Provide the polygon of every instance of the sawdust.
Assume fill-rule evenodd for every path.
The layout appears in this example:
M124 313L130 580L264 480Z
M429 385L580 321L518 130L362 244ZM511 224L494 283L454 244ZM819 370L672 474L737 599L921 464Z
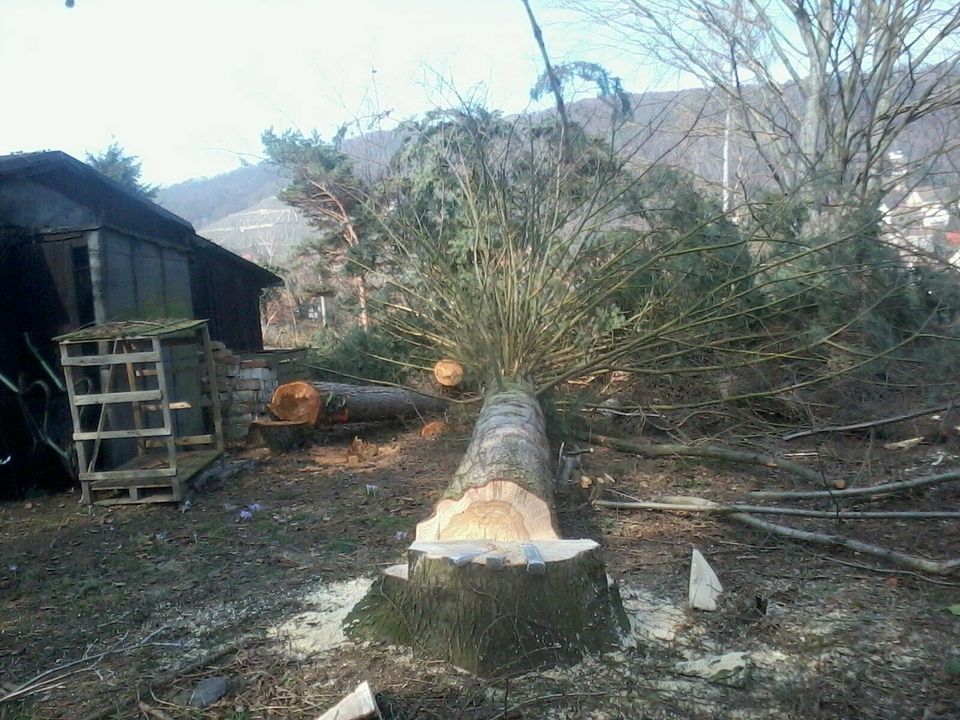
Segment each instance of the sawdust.
M277 639L283 652L293 658L302 659L328 651L346 642L342 626L347 615L354 606L365 594L373 582L370 578L357 578L352 580L319 585L310 590L303 598L306 606L313 608L292 617L271 630L270 636Z

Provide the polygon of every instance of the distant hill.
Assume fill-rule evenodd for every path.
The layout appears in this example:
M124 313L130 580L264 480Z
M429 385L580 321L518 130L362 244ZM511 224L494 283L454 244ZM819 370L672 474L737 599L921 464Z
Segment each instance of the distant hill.
M284 264L292 251L311 235L310 225L299 211L276 198L275 193L250 206L198 228L199 234L240 255L273 266Z
M198 229L209 225L232 214L242 212L269 197L275 197L286 185L277 168L264 164L244 166L232 171L212 177L192 179L161 189L156 200L162 207L188 220Z
M310 236L312 229L302 214L275 199L287 183L276 167L264 164L246 166L214 177L189 180L160 190L157 203L190 221L201 235L260 262L282 265L295 247ZM720 184L722 166L724 107L720 100L703 89L633 95L631 117L619 128L616 144L629 153L637 167L654 162L686 169L708 183ZM403 141L403 130L374 132L346 140L342 149L355 158L361 172L375 174L384 167ZM941 165L950 167L950 182L954 181L960 158L935 152L945 132L942 119L930 117L914 125L897 145L911 159L939 156ZM732 138L731 157L738 182L749 187L768 175L751 142L742 136ZM610 137L611 105L600 99L585 99L570 105L571 118L599 137Z
M275 265L283 263L297 246L310 236L312 230L307 220L300 212L276 199L288 183L278 167L264 163L245 166L213 177L192 179L161 189L156 200L164 208L190 221L199 234L233 251L262 263ZM376 173L379 167L385 167L402 142L401 132L377 131L344 141L343 150L354 157L362 172Z

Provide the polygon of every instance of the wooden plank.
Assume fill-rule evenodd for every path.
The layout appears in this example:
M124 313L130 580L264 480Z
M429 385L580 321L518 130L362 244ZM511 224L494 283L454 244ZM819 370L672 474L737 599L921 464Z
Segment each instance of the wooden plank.
M96 466L103 437L104 427L107 416L105 404L101 404L96 431L88 439L94 440L91 456L86 468L85 472L93 472ZM113 372L116 366L111 365L106 369L100 368L101 381L103 390L109 394L111 387ZM99 345L101 354L107 354L107 344L105 340ZM111 354L115 354L119 349L118 341L114 340ZM84 439L77 437L79 426L75 428L74 439ZM81 472L85 468L80 467Z
M113 439L151 437L159 437L170 436L171 432L168 428L147 428L139 430L135 429L98 431L76 432L72 435L75 441L83 441Z
M221 453L225 447L223 423L219 399L219 388L208 382L208 398L211 403L211 410L217 449ZM213 358L208 326L205 322L200 329L201 345L205 356L208 378L216 378L216 368Z
M171 411L169 407L166 403L161 403L161 411L163 419L163 427L166 431L167 443L167 457L169 467L177 468L177 461L176 446L173 435L174 429L173 419ZM169 399L170 395L167 387L166 376L162 359L157 365L158 372L157 380L162 399ZM154 350L158 355L162 355L162 347L160 338L154 337L152 341Z
M214 435L210 434L200 434L202 435L186 436L177 438L177 443L184 446L210 444L214 443L215 439Z
M172 493L156 493L135 499L130 496L125 496L97 499L93 499L93 504L104 506L155 503L164 503L177 502L178 498Z
M135 488L170 488L174 496L180 495L189 480L217 460L222 455L219 451L186 452L179 456L178 468L136 469L105 471L88 474L83 477L83 482L89 485L89 491L120 490Z
M160 359L158 354L152 351L130 352L113 354L78 356L63 356L60 363L64 366L74 366L87 367L92 366L156 362Z
M77 431L81 428L81 422L78 409L74 403L75 391L75 379L73 375L73 369L68 366L63 368L65 376L68 395L69 406L74 430ZM82 470L87 467L86 449L82 443L75 443L74 447L77 455L78 463L78 468ZM60 345L61 359L66 358L67 354L66 346ZM86 495L86 487L82 485L82 496L81 503Z
M133 405L134 427L137 429L142 429L146 427L144 420L144 412L141 403L135 402ZM137 378L133 362L126 362L125 365L129 391L137 391ZM145 448L142 441L137 443L137 455L144 455ZM134 349L131 344L127 343L124 348L128 352L132 352Z
M120 470L100 471L80 474L82 479L90 482L91 490L104 489L115 489L135 486L146 487L154 486L169 487L171 478L177 474L176 468L167 467L133 470Z
M101 404L132 403L145 401L158 400L162 399L162 394L160 390L143 390L139 391L127 391L107 393L96 393L76 395L73 403L78 406L96 405Z
M99 505L112 505L166 502L180 502L185 496L191 480L211 468L222 454L218 451L186 452L179 456L180 460L176 475L171 476L140 478L108 478L92 481L86 478L81 482L87 503ZM155 470L128 470L123 471L131 474L139 472L159 472ZM99 473L112 476L119 471ZM112 495L117 492L121 492L119 496Z
M169 410L180 410L190 409L195 406L189 402L185 401L175 401L168 404ZM161 411L163 406L161 405L149 403L140 406L142 410L153 412Z
M207 435L189 436L178 438L175 441L178 446L190 446L208 444L213 444L215 440L214 435L208 434ZM164 441L150 440L145 441L147 447L162 447L165 445Z

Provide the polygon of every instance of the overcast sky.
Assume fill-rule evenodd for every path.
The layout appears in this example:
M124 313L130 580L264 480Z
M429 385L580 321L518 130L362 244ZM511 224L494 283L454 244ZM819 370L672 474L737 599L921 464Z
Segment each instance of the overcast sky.
M328 138L343 121L379 110L401 119L449 102L452 93L441 89L448 83L463 95L480 94L489 106L515 113L528 105L528 92L542 67L521 0L78 0L71 10L60 0L0 0L0 72L3 102L0 117L0 153L58 148L82 159L87 151L97 152L115 139L130 153L141 156L145 181L163 184L227 171L260 155L260 133L267 127L317 129ZM628 90L641 92L644 76L634 61L613 53L589 53L584 33L559 22L564 18L533 0L551 53L557 59L597 59L626 80Z

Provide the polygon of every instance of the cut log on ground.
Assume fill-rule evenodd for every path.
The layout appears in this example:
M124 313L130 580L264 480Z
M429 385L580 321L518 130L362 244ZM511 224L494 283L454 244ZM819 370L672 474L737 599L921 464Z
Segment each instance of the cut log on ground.
M436 414L444 410L448 403L443 399L420 394L406 388L372 385L352 385L343 383L321 382L310 383L297 381L278 386L269 408L280 420L301 421L314 418L313 422L328 424L385 420Z
M546 438L543 414L537 401L522 391L506 391L494 395L486 402L474 429L471 442L451 482L431 517L417 526L416 539L420 541L473 539L506 540L558 540L552 511L553 479L550 467L551 457Z
M487 397L465 456L432 516L417 526L416 542L410 547L407 563L388 568L347 619L347 630L353 637L386 639L406 644L484 676L510 675L551 664L575 662L588 652L601 652L614 646L627 625L617 589L609 582L597 544L590 540L560 540L552 508L553 478L542 410L528 387L493 392Z
M364 681L351 693L345 697L335 706L316 719L318 720L382 720L382 715L367 681Z
M463 367L459 362L449 359L441 359L434 364L433 370L434 378L441 387L448 388L457 388L461 383L464 376L464 371Z
M312 384L302 381L294 381L277 386L268 405L268 410L279 420L294 422L306 422L312 424L317 424L323 405L323 399L319 392Z

